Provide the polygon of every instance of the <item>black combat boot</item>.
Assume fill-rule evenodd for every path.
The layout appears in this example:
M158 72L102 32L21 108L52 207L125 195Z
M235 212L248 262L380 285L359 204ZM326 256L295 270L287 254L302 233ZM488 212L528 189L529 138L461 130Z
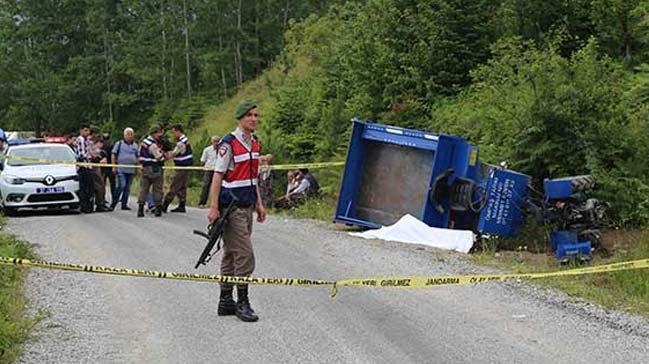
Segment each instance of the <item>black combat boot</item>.
M235 314L241 320L245 322L255 322L259 319L252 308L251 308L248 296L248 285L238 285L237 288L238 302L237 302Z
M144 217L144 204L138 204L137 217Z
M157 206L153 209L155 210L154 212L154 216L159 217L162 215L162 210L161 206Z
M180 204L174 209L170 210L172 212L179 212L184 213L186 212L185 203L184 201L178 203Z
M171 202L172 201L165 198L162 205L161 210L162 212L167 213L168 208Z
M223 284L221 287L220 298L218 306L218 315L221 316L235 315L237 305L233 298L233 286L228 284Z
M97 205L95 209L95 212L106 212L111 211L106 205L102 204L101 205Z

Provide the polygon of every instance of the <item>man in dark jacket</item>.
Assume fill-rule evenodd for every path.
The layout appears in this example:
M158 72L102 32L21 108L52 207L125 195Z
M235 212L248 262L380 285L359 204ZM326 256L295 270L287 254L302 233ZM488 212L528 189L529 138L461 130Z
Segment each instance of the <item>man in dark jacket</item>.
M114 206L116 204L118 197L117 198L116 176L111 167L102 167L101 169L104 186L106 186L106 179L108 179L110 188L111 198L111 206ZM103 145L102 149L104 155L108 156L110 163L110 157L112 153L113 145L110 139L110 132L104 132L102 136Z

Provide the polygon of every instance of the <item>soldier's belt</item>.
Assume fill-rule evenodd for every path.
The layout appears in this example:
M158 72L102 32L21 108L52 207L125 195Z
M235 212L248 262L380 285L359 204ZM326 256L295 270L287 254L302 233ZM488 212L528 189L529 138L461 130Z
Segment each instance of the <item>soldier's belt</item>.
M13 160L31 162L50 164L71 165L83 167L95 167L118 168L132 168L141 169L144 167L139 164L120 164L102 163L80 162L74 162L58 160L47 159L27 157L11 156L9 155L4 158L7 160ZM287 164L277 165L270 165L269 170L282 170L308 168L313 169L324 168L338 166L343 166L346 162L320 162L316 163ZM206 168L202 166L163 166L162 168L166 170L183 170L206 171L214 170L211 168Z
M430 288L444 286L472 285L486 283L516 280L525 280L566 276L572 276L649 268L649 259L644 259L589 267L548 272L521 274L465 275L429 276L410 276L339 280L335 281L329 280L294 278L277 278L245 277L154 271L78 264L53 262L5 257L0 257L0 264L27 267L84 272L133 277L142 277L177 280L237 284L271 285L282 286L330 286L332 298L336 296L339 287L345 286L375 288Z

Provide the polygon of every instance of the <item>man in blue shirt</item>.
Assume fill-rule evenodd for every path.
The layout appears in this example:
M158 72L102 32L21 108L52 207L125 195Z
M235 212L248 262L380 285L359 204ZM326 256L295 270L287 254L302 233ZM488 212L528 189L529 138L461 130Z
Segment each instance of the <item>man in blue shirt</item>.
M125 128L123 134L123 140L116 142L112 149L111 156L112 164L135 165L137 162L138 152L137 154L138 146L134 141L134 130L131 128ZM130 193L130 188L136 172L135 168L123 167L113 167L112 171L117 177L117 191L110 207L114 209L118 202L121 201L121 210L131 210L128 206L128 200Z

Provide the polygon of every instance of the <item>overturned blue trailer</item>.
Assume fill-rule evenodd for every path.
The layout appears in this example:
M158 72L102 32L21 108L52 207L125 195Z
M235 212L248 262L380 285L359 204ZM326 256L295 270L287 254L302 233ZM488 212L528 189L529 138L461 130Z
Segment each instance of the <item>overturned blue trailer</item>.
M513 235L523 222L523 211L527 198L530 176L480 162L478 148L460 137L395 127L354 119L345 168L334 219L337 222L372 228L377 228L397 222L404 214L411 214L430 226L444 228L473 230L477 232L509 236Z

